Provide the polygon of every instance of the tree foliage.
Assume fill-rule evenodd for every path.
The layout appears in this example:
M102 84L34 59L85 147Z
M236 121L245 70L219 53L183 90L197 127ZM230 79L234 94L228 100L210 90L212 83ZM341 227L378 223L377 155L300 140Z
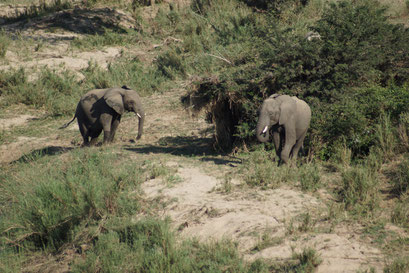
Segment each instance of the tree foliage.
M372 1L363 0L359 1L338 1L331 4L325 9L321 18L309 28L320 37L309 40L290 29L283 28L275 23L276 13L267 13L265 24L248 24L252 29L251 45L240 43L243 49L240 58L233 59L233 67L221 71L212 77L204 77L193 85L192 91L188 95L190 103L200 108L207 106L213 121L216 125L216 139L221 147L226 150L239 143L251 141L254 137L254 130L257 118L257 111L262 100L273 93L283 93L297 96L307 101L312 107L313 117L309 139L318 139L320 144L329 147L341 137L347 141L348 147L352 149L355 155L366 153L376 141L371 136L374 126L382 111L389 111L393 120L397 120L399 114L406 110L402 103L409 102L408 86L404 84L409 80L409 29L399 25L389 23L384 8ZM250 4L261 1L246 1ZM323 153L328 155L330 148Z

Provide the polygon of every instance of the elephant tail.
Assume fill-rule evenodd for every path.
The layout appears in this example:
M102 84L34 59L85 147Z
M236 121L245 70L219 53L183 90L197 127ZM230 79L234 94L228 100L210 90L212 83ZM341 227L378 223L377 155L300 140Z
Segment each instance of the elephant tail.
M59 128L59 129L63 129L68 127L77 117L75 114L73 118L72 119L72 120L65 124L60 127Z

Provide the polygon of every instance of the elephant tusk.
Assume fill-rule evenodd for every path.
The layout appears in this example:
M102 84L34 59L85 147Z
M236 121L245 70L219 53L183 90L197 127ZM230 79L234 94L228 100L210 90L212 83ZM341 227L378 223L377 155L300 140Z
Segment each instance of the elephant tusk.
M138 113L135 114L140 118L142 118L140 114Z
M268 126L265 126L265 127L262 132L263 134L267 132Z

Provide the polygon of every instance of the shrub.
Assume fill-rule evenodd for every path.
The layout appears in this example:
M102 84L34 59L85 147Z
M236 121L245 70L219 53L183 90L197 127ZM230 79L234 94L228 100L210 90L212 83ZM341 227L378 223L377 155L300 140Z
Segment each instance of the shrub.
M43 68L38 75L38 79L29 82L27 74L23 67L19 69L4 73L0 78L0 92L4 97L6 103L21 103L39 108L44 108L53 115L58 115L71 113L75 107L80 94L81 90L77 82L76 82L74 74L68 71L63 71L62 73L58 73L47 68Z
M186 70L185 65L182 61L180 54L178 54L178 50L177 48L174 50L170 50L159 56L155 62L159 71L166 77L170 79L175 79L175 75L180 75L183 77L187 76L186 75Z
M390 115L393 122L396 115L402 112L408 97L407 86L400 86L409 79L407 65L408 61L409 30L401 26L388 23L384 9L378 5L363 0L354 2L346 1L338 1L328 6L320 20L313 25L312 29L320 34L321 38L308 41L301 35L296 35L290 30L281 28L274 23L274 18L268 18L269 26L253 22L246 25L252 31L251 36L252 46L246 46L233 68L222 70L217 76L205 77L195 82L189 94L192 105L206 107L216 128L215 135L219 146L226 150L238 143L248 142L254 137L252 129L256 124L258 107L263 99L272 94L279 92L304 98L312 107L313 115L310 134L305 146L309 148L308 139L321 139L324 143L335 143L339 136L345 137L347 147L351 149L354 156L368 153L370 148L376 141L374 134L376 122L383 110ZM217 3L210 1L204 2L214 8ZM237 39L235 46L244 45L241 39ZM325 153L327 158L331 153L331 144ZM204 4L205 16L211 11ZM242 38L249 33L243 32Z
M96 222L113 216L120 217L138 211L138 200L134 200L129 194L124 193L124 189L138 186L142 179L136 169L130 165L121 165L116 168L106 168L115 162L115 155L98 153L82 150L76 153L77 157L67 164L62 160L53 161L53 164L47 164L47 157L36 163L30 164L20 163L17 175L4 176L2 180L1 192L6 193L1 196L0 203L2 207L2 220L0 226L1 241L6 241L13 246L57 249L67 242L73 240L75 233L79 226L94 226ZM39 165L46 166L41 173L37 171Z

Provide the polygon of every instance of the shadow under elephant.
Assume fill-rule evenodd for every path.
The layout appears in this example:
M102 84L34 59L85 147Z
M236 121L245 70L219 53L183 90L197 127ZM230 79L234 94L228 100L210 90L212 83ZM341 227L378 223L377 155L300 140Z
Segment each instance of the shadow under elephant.
M211 138L202 138L191 136L178 136L174 137L164 137L158 140L156 144L150 144L138 146L124 146L126 150L142 154L169 154L177 156L200 156L202 161L210 162L211 161L218 165L227 164L234 166L236 164L241 163L241 159L234 158L226 154L222 154L216 151L213 145L215 141Z

